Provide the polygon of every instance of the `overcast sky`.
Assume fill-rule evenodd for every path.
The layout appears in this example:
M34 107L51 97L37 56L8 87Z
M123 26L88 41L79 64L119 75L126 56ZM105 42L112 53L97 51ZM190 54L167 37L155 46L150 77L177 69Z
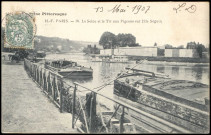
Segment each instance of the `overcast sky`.
M176 12L173 8L177 8L179 4L182 4L182 2L176 3L172 2L150 3L122 3L118 2L114 3L81 3L47 2L25 2L21 3L17 2L2 2L2 17L4 17L6 12L22 11L27 12L35 12L40 13L44 12L53 13L67 13L67 15L62 17L58 16L47 16L39 15L35 16L37 28L37 35L41 35L45 36L67 38L71 40L77 40L98 42L103 32L107 31L111 32L115 34L122 33L129 33L133 34L136 38L136 42L144 46L153 46L156 41L158 45L170 44L174 46L185 45L190 41L195 41L207 45L205 46L209 45L209 2L199 3L194 2L192 3L186 3L186 5ZM68 21L82 20L119 20L120 23L58 23L55 22L51 23L46 23L44 19L52 19L57 20L68 19ZM163 22L161 23L126 23L128 24L121 23L121 20L149 20L158 20ZM142 11L135 15L131 8L137 5L138 8L139 5L145 6L145 12L149 5L150 7L146 14ZM112 13L107 11L119 4L121 4L121 8L127 9L125 13ZM186 8L190 7L192 5L196 5L196 11L192 13L187 12ZM96 12L96 7L103 7L103 12Z

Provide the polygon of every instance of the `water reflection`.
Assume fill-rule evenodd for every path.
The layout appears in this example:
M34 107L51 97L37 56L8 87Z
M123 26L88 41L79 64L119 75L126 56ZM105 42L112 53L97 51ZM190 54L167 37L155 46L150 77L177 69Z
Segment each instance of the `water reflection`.
M171 73L173 76L177 76L179 73L179 67L177 66L173 67L172 66Z
M88 88L93 89L98 87L115 78L119 72L124 71L125 67L132 67L136 64L116 63L94 62L92 62L87 58L88 56L81 54L54 54L52 55L47 55L46 59L61 59L72 60L77 62L81 65L89 67L91 66L93 70L93 78L89 78L83 79L84 78L70 79L65 79L69 84L73 85L73 82L77 82ZM139 69L154 72L163 73L170 76L173 79L177 79L194 81L201 82L207 84L209 84L209 67L189 66L176 66L164 65L158 64L160 65L142 63L135 68ZM113 97L113 83L110 83L112 84L108 85L98 92L102 94L111 97ZM107 104L106 105L106 106L112 109L113 107L112 101L110 101L100 96L97 96L99 102Z
M160 73L165 73L165 67L163 66L157 66L157 72Z
M203 71L201 70L203 70L202 67L194 68L193 66L192 71L194 75L195 73L195 76L193 76L197 79L195 80L201 80L202 78Z
M86 55L80 54L52 54L54 55L49 55L45 58L48 59L62 59L71 60L75 61L84 66L92 67L93 69L93 78L83 79L70 79L66 81L82 83L84 85L90 88L95 88L116 77L118 73L122 71L127 67L133 67L134 65L135 64L119 63L113 63L97 62L93 62L89 61ZM209 67L195 66L176 66L164 65L146 64L145 63L138 65L136 68L143 70L167 74L168 75L173 79L178 79L194 81L201 82L207 84L209 84ZM112 92L109 93L113 94Z

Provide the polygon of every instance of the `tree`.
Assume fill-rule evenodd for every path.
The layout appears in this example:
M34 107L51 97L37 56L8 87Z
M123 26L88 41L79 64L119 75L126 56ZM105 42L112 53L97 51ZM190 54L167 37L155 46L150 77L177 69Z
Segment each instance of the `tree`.
M200 58L202 58L202 52L206 51L206 49L204 45L203 44L199 44L199 42L196 44L195 40L194 42L191 42L187 43L187 44L186 48L189 49L196 49L197 53L198 53Z
M99 44L102 45L104 49L107 49L114 48L116 45L117 44L116 37L113 33L109 32L104 32L101 36L100 41L99 39Z
M176 48L180 49L184 49L184 45L181 45Z
M198 53L200 58L202 58L202 52L204 52L206 50L204 45L200 44L197 44L197 45L196 49Z
M136 37L131 34L126 34L125 36L125 40L126 46L127 46L131 47L135 45L136 41Z
M134 46L138 46L136 43L136 37L131 34L125 34L121 33L123 34L118 34L116 37L117 41L117 45L121 47L126 47L127 46L131 47Z
M188 42L186 48L187 49L196 49L197 45L195 41L193 42Z
M166 44L165 47L165 49L172 49L174 47L172 45Z
M125 36L124 34L120 34L120 33L116 36L117 44L120 48L121 47L125 46L124 40Z
M99 44L103 46L104 49L116 48L117 46L120 47L124 47L128 46L131 47L135 46L139 46L140 45L136 43L136 37L131 34L125 34L121 33L117 35L117 36L110 32L104 32L101 37L99 43Z
M154 46L157 47L157 43L155 41Z

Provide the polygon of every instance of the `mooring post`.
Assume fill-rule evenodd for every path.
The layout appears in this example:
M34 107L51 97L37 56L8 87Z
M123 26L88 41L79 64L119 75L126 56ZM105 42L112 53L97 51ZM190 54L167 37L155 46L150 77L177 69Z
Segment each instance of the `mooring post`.
M36 65L36 82L38 83L39 74L38 73L38 69Z
M62 114L63 110L63 80L61 78L60 91L60 111Z
M43 75L43 69L41 67L41 73L40 71L41 75L41 82L40 82L42 90L44 88L43 85L44 81L43 83L44 80Z
M37 82L38 76L37 70L37 66L35 66L36 73L36 77L35 81Z
M31 76L33 80L33 67L32 63L30 63L31 69Z
M85 110L87 114L88 118L90 118L90 114L91 110L90 112L91 107L90 109L91 101L91 96L92 98L91 92L87 92L86 95L86 102L85 106L86 104L86 109Z
M33 80L34 75L33 74L33 66L31 62L31 76Z
M124 108L126 107L122 106L122 112L120 118L120 131L119 129L120 133L124 133L123 132L124 128L123 130L124 126L123 128L124 120Z
M37 82L39 86L39 75L40 77L39 72L39 67L37 65Z
M41 83L42 79L42 69L40 69L39 72L39 83L40 87L42 87Z
M56 82L55 76L54 74L53 80L52 93L53 100L55 101L55 94Z
M26 66L25 59L24 60L24 68L26 71Z
M36 79L36 68L34 64L33 63L34 73L34 82Z
M33 70L31 62L30 64L30 74L32 78L33 76Z
M96 95L93 91L90 96L91 96L90 109L90 132L93 133L95 129L95 125L94 122L95 124L96 112Z
M37 76L36 72L36 68L34 64L34 75L35 73L34 77L34 81L36 81L36 76Z
M34 82L36 79L36 68L34 64L33 63L34 67Z
M90 131L92 134L93 130L93 119L92 115L93 107L93 97L91 97L90 106L90 126L89 124L90 128Z
M46 87L46 78L45 74L46 72L44 68L43 79L43 91L45 91Z
M73 92L73 96L72 109L72 128L74 128L74 124L75 110L76 98L76 94L77 86L75 83L75 87Z
M50 73L48 73L47 84L47 94L49 95L50 88L51 86L50 77Z
M39 68L37 65L37 83L39 84L40 79L39 81L40 78L39 69Z

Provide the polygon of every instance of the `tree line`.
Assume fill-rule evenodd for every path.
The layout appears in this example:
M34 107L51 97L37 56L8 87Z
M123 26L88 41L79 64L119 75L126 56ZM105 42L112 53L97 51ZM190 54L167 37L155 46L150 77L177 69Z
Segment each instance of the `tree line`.
M104 49L108 49L120 47L124 47L128 46L131 47L138 46L140 45L136 43L136 37L134 35L130 34L118 33L120 34L116 35L110 32L104 32L101 36L99 42L99 44L103 46Z

